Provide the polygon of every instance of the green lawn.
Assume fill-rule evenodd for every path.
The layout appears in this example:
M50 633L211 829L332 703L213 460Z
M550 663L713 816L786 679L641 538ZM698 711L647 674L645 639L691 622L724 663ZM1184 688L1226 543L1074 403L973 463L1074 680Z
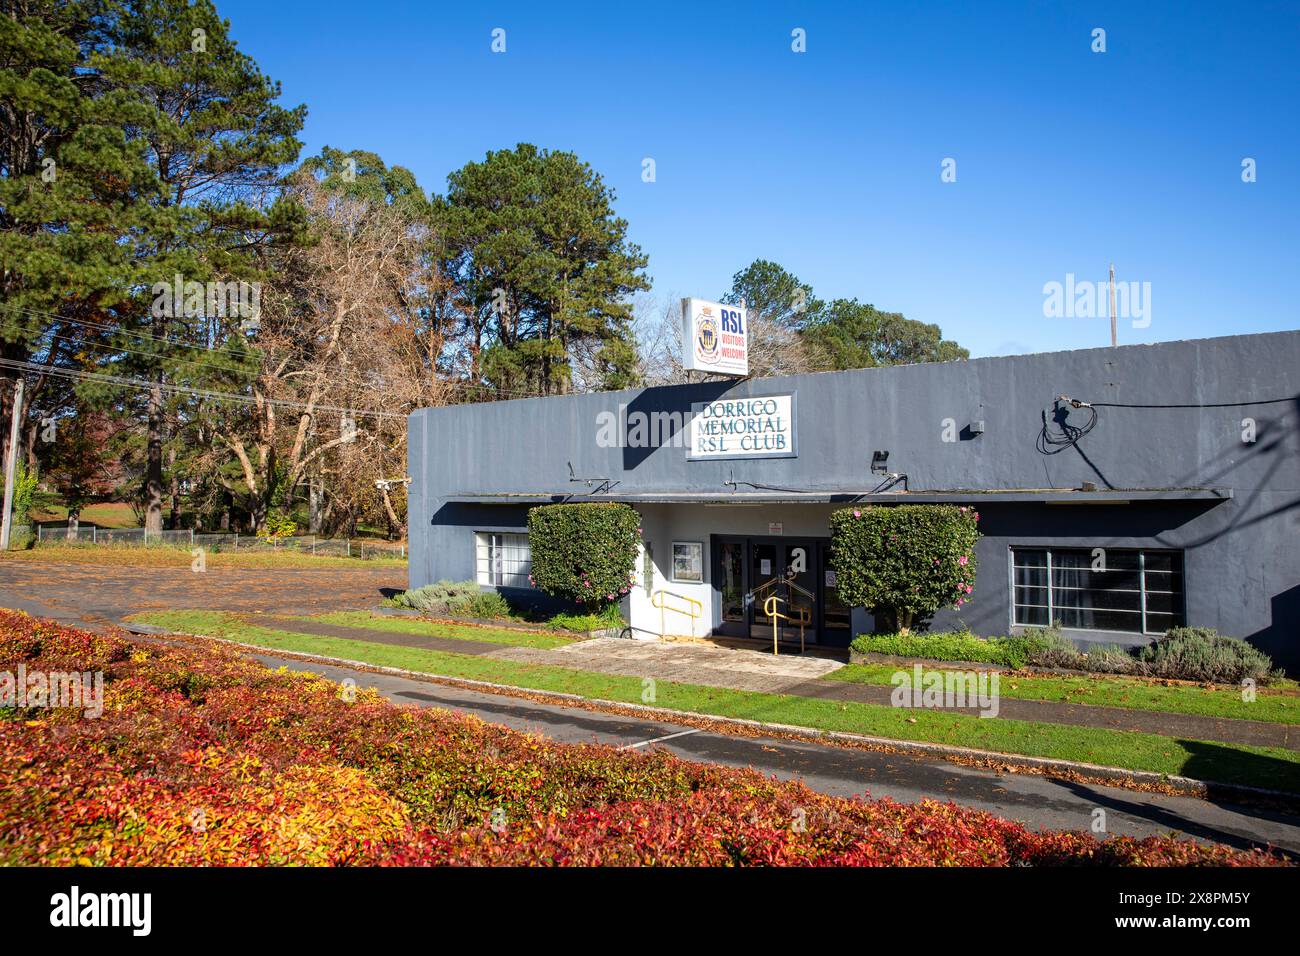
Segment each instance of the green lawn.
M575 635L552 632L438 623L414 618L380 615L363 610L336 612L298 619L340 626L364 629L371 629L397 633L486 642L507 645L551 649L574 643Z
M115 529L127 529L140 527L140 521L129 504L116 502L100 502L86 505L81 511L79 519L82 523L94 524L102 528ZM52 522L67 521L68 509L55 495L42 494L37 496L29 515L33 522Z
M1163 686L1120 676L1091 677L1055 676L1026 676L1004 673L1000 675L999 695L1011 698L1060 702L1291 724L1300 724L1300 695L1260 688L1253 703L1244 702L1238 689L1212 689L1190 685ZM886 664L852 664L825 675L825 679L864 684L889 685L891 677L902 665Z
M219 612L146 612L133 619L189 633L231 639L275 650L321 655L448 676L496 682L529 689L564 692L619 702L644 703L702 714L735 717L908 740L935 742L1007 753L1068 760L1192 777L1201 780L1239 783L1300 793L1300 753L1278 748L1261 748L1160 737L1155 735L973 716L734 690L658 681L653 700L646 701L641 677L602 674L573 669L293 633L260 627Z

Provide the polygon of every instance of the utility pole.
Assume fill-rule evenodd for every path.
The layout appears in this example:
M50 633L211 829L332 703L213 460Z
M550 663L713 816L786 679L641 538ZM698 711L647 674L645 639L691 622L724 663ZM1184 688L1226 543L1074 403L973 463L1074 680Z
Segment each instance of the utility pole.
M1111 336L1111 343L1112 347L1117 347L1117 316L1116 303L1115 274L1113 262L1110 264L1109 277L1110 328Z
M14 490L14 484L17 448L20 436L20 427L24 386L24 381L20 374L17 378L11 423L10 438L5 463L3 506L3 517L0 523L0 552L8 550L10 545L12 518L11 512Z

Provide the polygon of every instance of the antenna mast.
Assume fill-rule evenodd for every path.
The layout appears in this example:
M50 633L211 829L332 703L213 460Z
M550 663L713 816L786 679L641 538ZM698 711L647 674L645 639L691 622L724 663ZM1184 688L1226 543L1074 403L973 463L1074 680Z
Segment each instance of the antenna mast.
M1115 273L1112 261L1109 271L1109 291L1111 347L1117 347L1117 317L1116 306Z

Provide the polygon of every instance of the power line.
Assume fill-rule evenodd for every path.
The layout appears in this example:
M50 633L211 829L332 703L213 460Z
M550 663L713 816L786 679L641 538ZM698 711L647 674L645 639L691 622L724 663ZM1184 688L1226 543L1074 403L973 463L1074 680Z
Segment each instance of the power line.
M1063 395L1059 399L1077 408L1100 408L1171 409L1222 408L1300 402L1300 396L1283 398L1214 403L1173 403L1169 404L1149 403L1132 403L1086 402Z
M65 316L49 312L11 304L0 304L0 308L24 314L34 318L52 319L107 333L120 333L137 338L188 349L218 352L226 351L215 346L192 343L165 336L161 336L142 330L137 330ZM436 382L442 387L472 391L486 391L493 394L509 396L515 398L535 398L547 396L539 392L507 389L485 384L443 379ZM295 370L310 371L309 366L294 361L285 367Z
M0 357L0 367L29 371L70 379L117 385L144 391L156 389L174 394L184 394L216 401L229 401L249 406L267 405L304 411L313 414L317 412L336 412L342 415L359 416L405 420L407 416L401 413L361 408L346 408L339 406L304 403L282 399L262 399L215 390L157 382L152 382L104 373L48 366Z
M115 345L77 338L57 333L49 333L52 338L59 339L88 347L109 351L123 352L141 355L148 357L155 357L157 353L131 348L127 346ZM219 369L242 375L248 375L255 370L230 366L208 360L179 358L174 356L169 356L169 360L179 363Z

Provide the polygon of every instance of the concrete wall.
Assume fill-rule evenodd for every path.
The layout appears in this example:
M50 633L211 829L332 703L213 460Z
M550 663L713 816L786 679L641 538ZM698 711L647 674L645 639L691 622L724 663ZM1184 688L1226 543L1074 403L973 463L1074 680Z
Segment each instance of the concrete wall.
M725 496L727 479L809 490L867 489L877 484L868 467L873 449L889 450L888 469L907 473L911 492L1024 488L1078 488L1083 481L1118 489L1211 487L1232 489L1231 500L1082 506L984 503L976 594L960 618L981 634L1007 633L1010 617L1006 548L1015 545L1185 548L1188 621L1251 639L1284 663L1300 661L1300 331L878 369L419 410L410 419L411 584L473 576L472 530L522 529L527 508L447 503L449 497L497 493L561 494L585 490L568 482L570 461L578 475L614 478L616 493L703 492ZM682 447L600 448L597 437L602 410L689 413L692 402L787 393L797 395L797 458L689 462ZM1284 403L1221 407L1099 408L1096 427L1074 446L1049 455L1039 440L1044 418L1060 394L1095 403L1207 406L1282 398ZM703 509L709 527L697 527L692 541L727 530L719 526L763 509ZM1242 442L1244 417L1256 422L1257 441ZM668 548L655 534L655 557L666 567ZM672 525L693 522L684 506L652 506L679 509ZM943 441L945 423L959 431L958 441ZM983 420L985 433L973 436L966 425ZM1075 409L1065 422L1082 425L1084 414ZM954 623L946 613L935 626Z

